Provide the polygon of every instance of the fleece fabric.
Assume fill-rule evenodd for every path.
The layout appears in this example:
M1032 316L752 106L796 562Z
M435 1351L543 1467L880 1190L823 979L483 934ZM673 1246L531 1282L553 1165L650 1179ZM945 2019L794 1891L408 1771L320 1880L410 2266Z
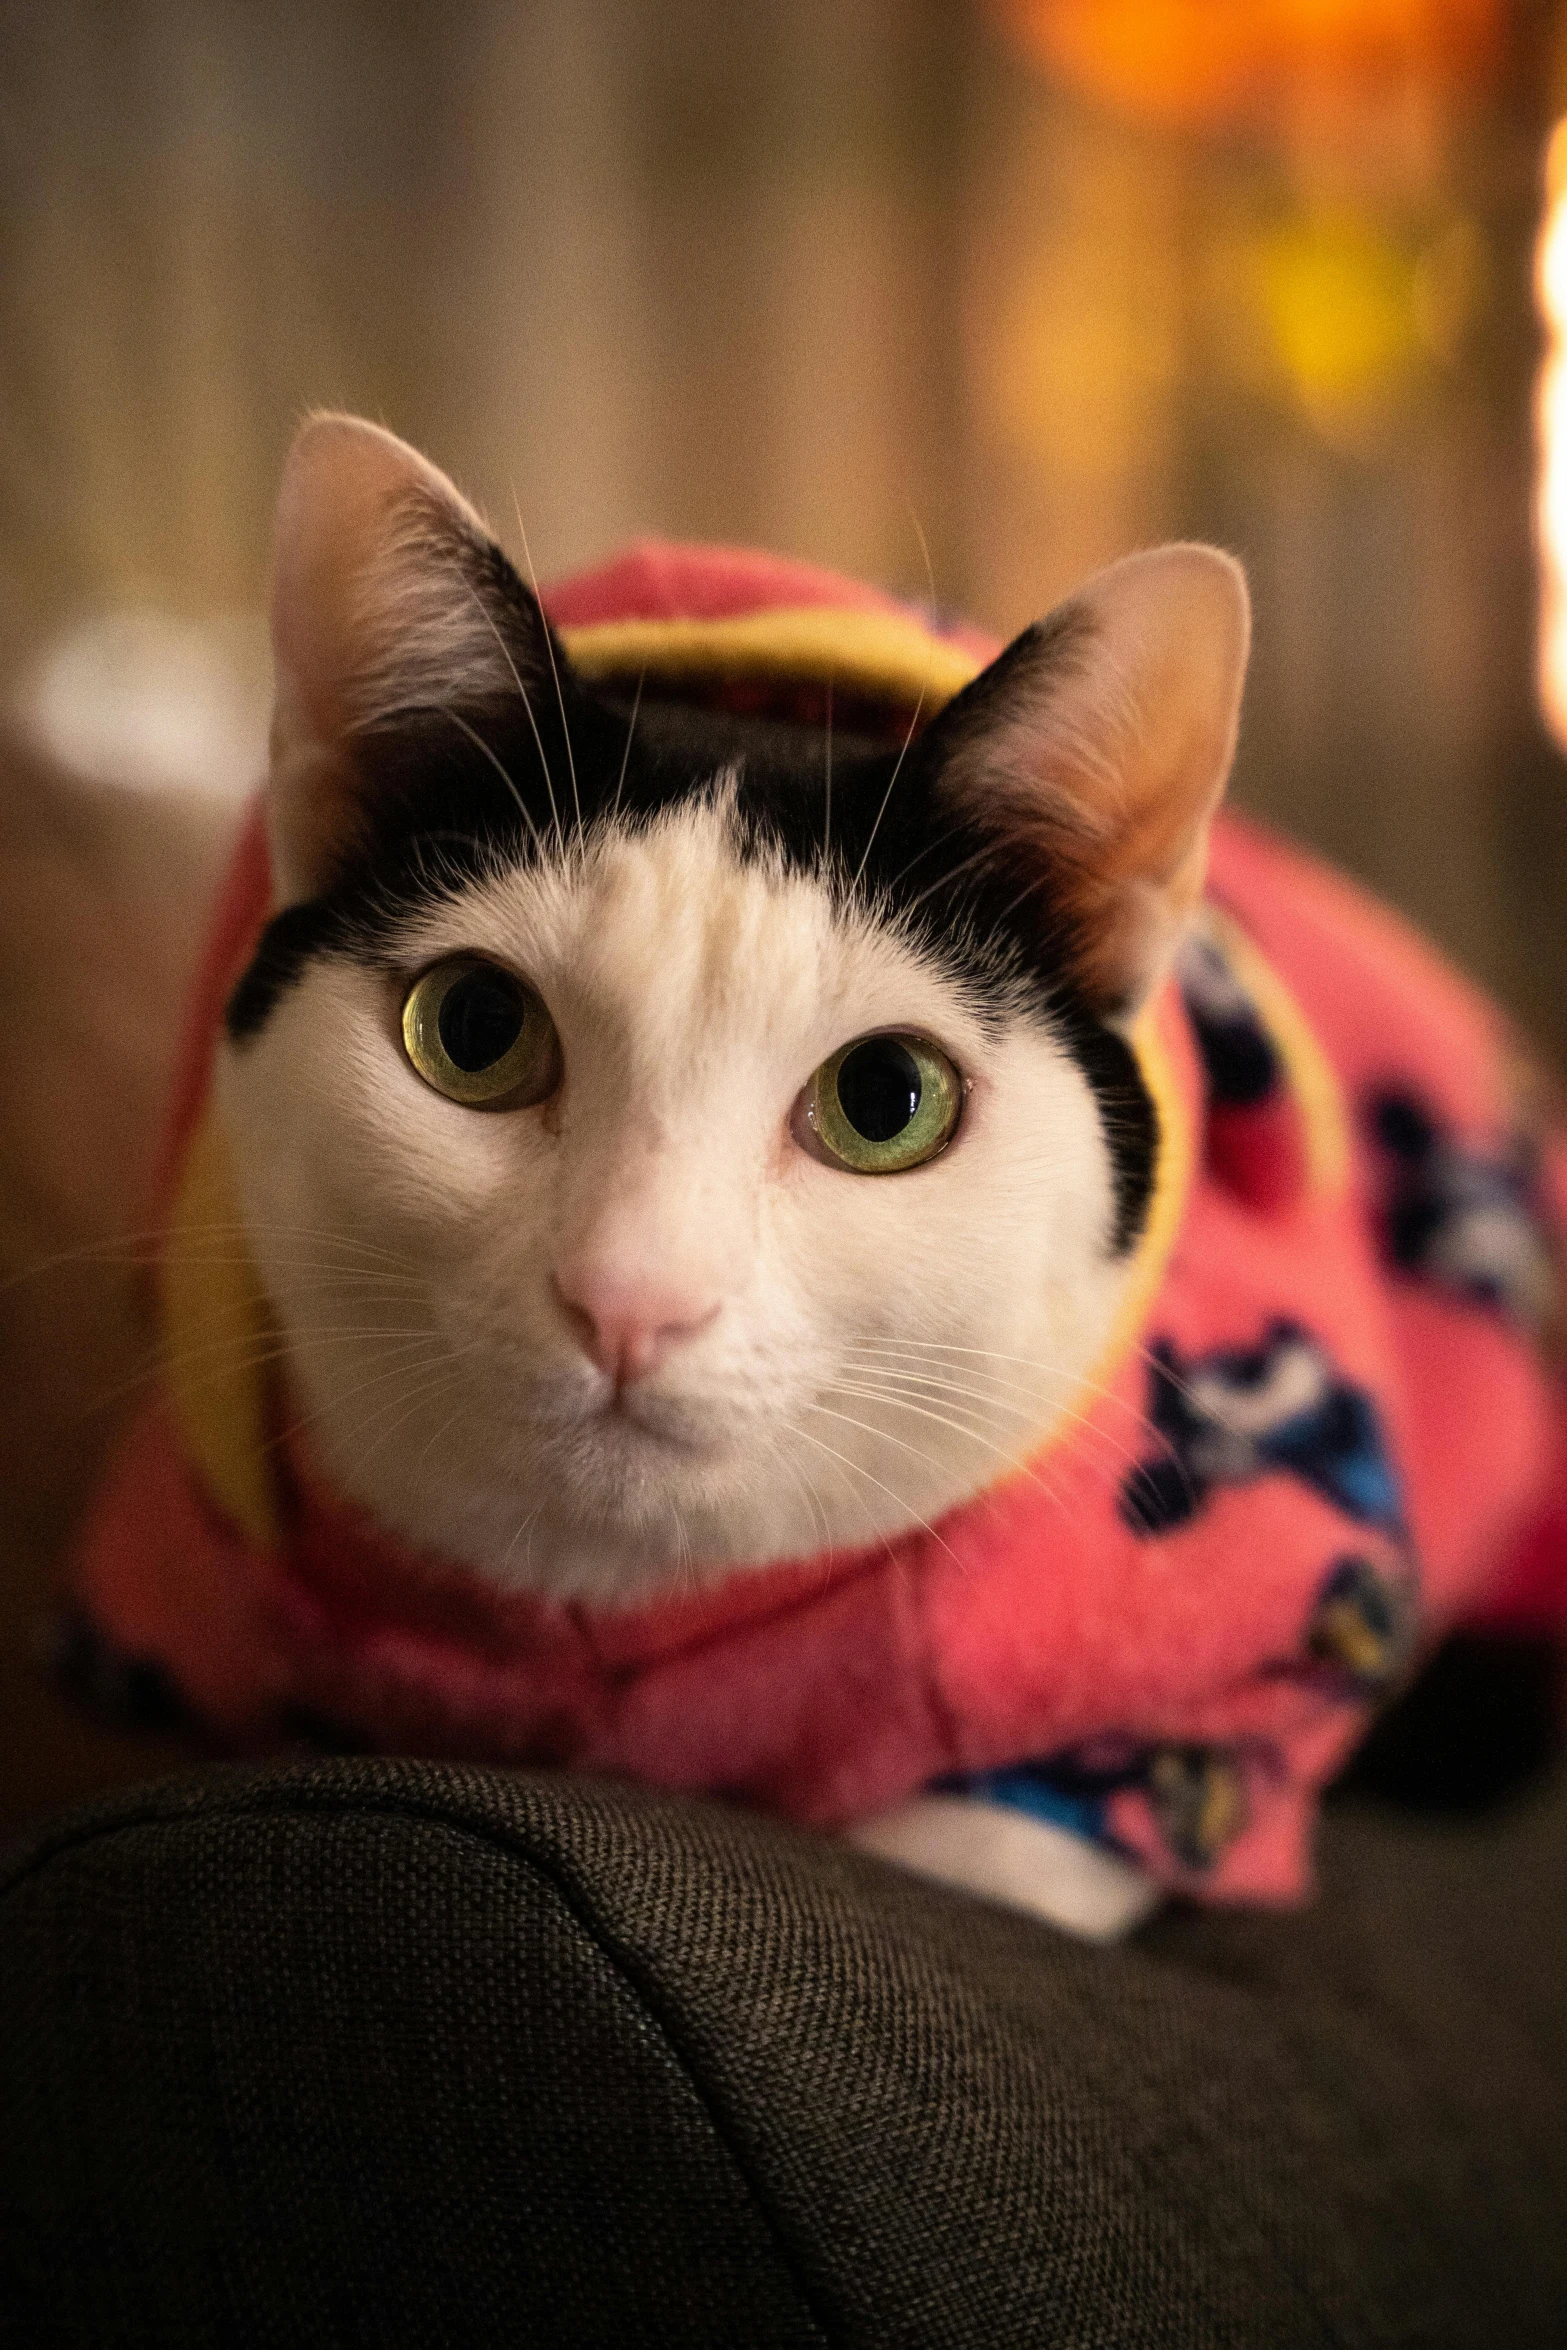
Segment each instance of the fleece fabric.
M1564 1163L1499 1015L1391 914L1306 857L1233 817L1215 827L1209 905L1135 1039L1163 1129L1152 1211L1107 1354L1047 1443L938 1525L871 1548L734 1575L704 1593L616 1611L499 1594L454 1562L414 1555L325 1485L291 1407L264 1298L237 1242L232 1183L207 1084L224 1003L271 906L260 810L246 828L213 924L168 1129L160 1298L171 1370L120 1450L82 1534L76 1576L89 1619L122 1656L158 1670L225 1740L256 1750L311 1729L388 1752L567 1765L743 1799L823 1827L841 1826L933 1787L1016 1808L1138 1857L1163 1883L1216 1900L1293 1901L1308 1888L1315 1795L1425 1648L1460 1621L1557 1622L1567 1587L1567 1461L1560 1393L1543 1358L1567 1199ZM647 545L545 597L575 664L589 680L658 678L736 706L808 714L830 680L840 723L905 725L957 692L995 648L836 577L739 551Z

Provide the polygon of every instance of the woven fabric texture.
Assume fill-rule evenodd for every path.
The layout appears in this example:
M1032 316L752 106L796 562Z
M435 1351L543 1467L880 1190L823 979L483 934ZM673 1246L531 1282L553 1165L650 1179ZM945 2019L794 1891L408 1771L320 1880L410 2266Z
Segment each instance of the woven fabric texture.
M1328 1823L1321 1899L1303 1916L1167 1914L1131 1946L1104 1952L908 1880L860 1855L743 1814L572 1779L357 1760L204 1775L80 1812L50 1828L0 1874L0 2329L16 2345L682 2345L1206 2346L1560 2350L1567 2328L1567 1789L1471 1824L1412 1822L1349 1806Z

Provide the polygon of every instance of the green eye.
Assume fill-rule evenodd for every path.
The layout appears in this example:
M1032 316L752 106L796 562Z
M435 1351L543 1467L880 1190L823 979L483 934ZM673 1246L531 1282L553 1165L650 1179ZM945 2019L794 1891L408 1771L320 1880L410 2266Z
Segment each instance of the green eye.
M553 1022L539 997L501 966L474 956L455 956L434 966L415 981L402 1007L402 1034L407 1055L417 1073L437 1092L467 1107L518 1107L544 1099L560 1080L560 1051Z
M823 1156L847 1169L864 1174L886 1174L907 1170L930 1160L946 1147L956 1129L962 1104L963 1082L951 1060L928 1039L911 1033L885 1033L862 1038L843 1047L815 1072L802 1098L805 1121Z

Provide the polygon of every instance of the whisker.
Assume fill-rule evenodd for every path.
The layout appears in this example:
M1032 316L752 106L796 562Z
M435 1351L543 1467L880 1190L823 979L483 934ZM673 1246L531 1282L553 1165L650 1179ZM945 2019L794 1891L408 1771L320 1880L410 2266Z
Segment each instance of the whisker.
M406 1261L391 1252L315 1227L272 1224L248 1224L237 1220L180 1227L167 1223L85 1242L37 1260L0 1280L0 1294L40 1275L73 1264L142 1262L125 1256L127 1251L145 1249L161 1252L144 1261L154 1264L164 1261L169 1241L176 1236L221 1236L238 1240L263 1232L314 1240L379 1258L397 1267Z
M492 747L460 713L447 704L434 705L438 714L450 719L489 761L509 790L528 827L536 848L542 858L544 852L543 841L536 824L514 779Z
M897 1400L913 1390L915 1399L931 1402L940 1397L970 1398L976 1408L967 1415L974 1418L1003 1416L1026 1422L1030 1416L1019 1407L987 1395L976 1389L959 1387L956 1383L922 1378L875 1366L851 1366L849 1379L832 1382L834 1390L886 1395L891 1400Z
M1155 1355L1146 1345L1139 1344L1135 1350L1140 1358L1150 1369L1154 1369L1189 1403L1197 1410L1204 1409L1194 1384L1173 1370L1168 1362Z
M332 1397L329 1403L295 1416L276 1434L266 1450L278 1449L344 1403L394 1378L404 1378L418 1369L417 1365L400 1362ZM450 1351L435 1369L435 1376L418 1390L419 1396L434 1390L464 1356L472 1353L478 1345L476 1341ZM348 1434L351 1439L373 1424L379 1414L377 1410ZM394 1396L387 1408L392 1408L400 1398Z
M878 1542L889 1562L897 1569L901 1564L897 1547L891 1535L876 1524L872 1509L853 1482L854 1476L859 1476L875 1488L878 1482L858 1465L837 1453L796 1424L785 1421L778 1424L785 1434L824 1453L846 1491L852 1505L858 1509L864 1521L863 1532L859 1538L847 1532L843 1543L835 1543L824 1507L822 1517L822 1551L820 1579L824 1589L831 1576L831 1553L849 1542L870 1539ZM900 1510L905 1506L896 1495Z
M371 1413L352 1433L356 1439L400 1402L407 1401L407 1408L382 1429L371 1445L356 1457L349 1481L355 1483L376 1450L409 1419L424 1401L436 1393L455 1375L455 1364L449 1360L411 1391L407 1388Z
M556 839L563 852L565 843L551 775L540 732L528 693L514 659L487 607L469 582L463 581L468 593L493 635L519 692L540 759L541 767L549 796Z
M812 1534L820 1550L831 1549L830 1522L815 1489L799 1464L791 1461L786 1450L774 1440L771 1449L771 1458L791 1479L804 1496Z
M285 1260L282 1267L291 1274L310 1278L323 1295L337 1291L358 1296L402 1297L425 1286L416 1276L394 1276L375 1270L297 1260ZM20 1287L23 1282L76 1265L94 1264L111 1271L150 1272L166 1269L169 1261L164 1254L105 1252L86 1257L75 1254L38 1265L0 1288ZM193 1261L205 1269L220 1270L254 1269L254 1259L248 1255L221 1256L203 1255Z
M868 1368L880 1367L887 1355L891 1355L894 1364L906 1366L908 1376L940 1380L940 1374L934 1366L927 1369L909 1360L901 1348L890 1346L884 1349L873 1342L850 1342L842 1350L846 1358L865 1356L872 1358ZM963 1369L971 1376L983 1379L989 1387L1003 1389L1010 1393L1028 1397L1038 1406L1041 1401L1037 1389L1032 1383L1004 1378L964 1364Z
M890 1390L875 1386L833 1382L823 1392L854 1396L863 1400L880 1401L946 1427L1004 1462L1012 1469L1040 1487L1053 1501L1059 1498L1033 1465L1010 1449L996 1443L956 1418L941 1413Z
M582 809L561 680L554 645L553 630L544 614L536 573L520 511L520 502L513 482L511 489L513 504L535 602L544 625L546 646L554 681L571 779L578 841L583 837Z
M866 1400L880 1401L935 1419L1003 1461L1014 1473L1024 1477L1071 1520L1080 1520L1082 1513L1074 1509L1063 1491L1042 1473L1037 1461L1009 1446L996 1445L971 1426L919 1406L897 1392L881 1386L857 1386L841 1383L828 1391L858 1396Z
M1042 1365L1033 1365L1122 1412L1141 1440L1178 1466L1181 1457L1168 1435L1147 1415L1111 1389L1087 1377ZM1099 1418L1062 1402L1054 1406L1058 1420L1069 1424L1062 1438L1080 1449L1084 1438L1096 1437L1129 1471L1143 1468L1146 1457L1114 1434ZM960 1355L985 1354L990 1350L955 1348L946 1350ZM1026 1362L1030 1359L997 1354L996 1359L1011 1362Z
M639 674L616 790L610 816L611 824L618 817L646 676L646 663Z
M1055 1415L1055 1423L1072 1422L1083 1435L1093 1435L1129 1466L1141 1467L1141 1457L1093 1416L1067 1403L1042 1401L1040 1408ZM1068 1372L1056 1371L1048 1373L1070 1388L1083 1387L1103 1399L1119 1403L1137 1427L1174 1457L1174 1449L1167 1438L1148 1418L1110 1391L1087 1379ZM1036 1391L1021 1383L999 1380L995 1375L976 1370L973 1374L1019 1394L1033 1395ZM910 1368L902 1376L944 1386L951 1384ZM862 1342L862 1346L845 1348L846 1356L871 1351L878 1342ZM951 1349L957 1353L983 1353L987 1350ZM876 1368L875 1362L863 1366L867 1376ZM1023 1358L997 1358L1016 1361Z
M397 1267L405 1266L408 1259L401 1253L357 1238L343 1231L325 1227L281 1223L275 1220L239 1219L226 1223L213 1220L183 1225L180 1229L187 1235L214 1233L247 1235L264 1233L272 1236L311 1239L378 1259ZM173 1231L174 1227L163 1227L163 1232Z
M987 844L938 877L914 896L903 910L906 917L912 915L935 891L948 887L961 875L972 868L993 858L995 853L993 846Z
M460 1402L458 1406L440 1425L427 1440L419 1458L419 1469L424 1468L434 1447L455 1423L462 1413L464 1405Z
M855 1376L881 1384L891 1382L896 1385L972 1401L990 1412L1003 1414L1029 1426L1041 1426L1040 1412L1048 1412L1048 1405L1041 1405L1037 1396L1027 1405L1008 1401L980 1387L969 1386L933 1373L899 1369L879 1361L863 1362L849 1361L846 1366ZM1031 1392L1019 1386L1015 1392L1022 1394Z
M846 1474L846 1470L854 1466L822 1444L809 1433L791 1421L781 1419L774 1423L780 1435L811 1444L827 1453L840 1480L844 1484L853 1504L864 1512L866 1506L860 1494ZM831 1548L831 1536L824 1523L824 1543ZM867 1531L874 1531L867 1517Z
M509 1576L510 1563L518 1541L525 1533L529 1533L544 1506L542 1499L519 1524L508 1544L501 1563L501 1575ZM524 1559L523 1578L525 1583L531 1570L531 1539Z
M176 1371L186 1372L205 1362L211 1362L210 1376L196 1383L198 1387L210 1387L219 1381L286 1359L295 1341L294 1336L247 1331L171 1353L154 1346L145 1365L130 1377L89 1400L82 1408L89 1413L101 1411ZM322 1333L306 1333L299 1341L318 1345L380 1333ZM417 1338L406 1335L395 1342L403 1351L434 1340L434 1333L419 1333Z
M991 1349L977 1348L926 1340L863 1340L855 1343L869 1347L881 1347L900 1352L915 1351L1002 1362L1043 1373L1047 1377L1056 1378L1114 1405L1140 1426L1152 1431L1152 1425L1140 1411L1115 1390L1074 1369L1044 1361ZM1147 1355L1147 1350L1140 1348L1134 1351Z
M965 821L960 815L957 819L926 839L891 879L887 887L889 896L912 875L920 863L933 856L951 840L966 830Z
M791 1425L791 1433L822 1451L886 1495L901 1514L906 1514L952 1558L955 1565L961 1565L951 1547L933 1526L909 1505L905 1499L859 1464L797 1425ZM847 1421L851 1425L865 1427L864 1423L849 1420L847 1415L829 1412L828 1416ZM891 1538L884 1534L881 1538L892 1556ZM826 1408L811 1404L807 1409L820 1410ZM867 1433L883 1433L867 1427Z
M850 890L851 897L858 891L883 817L918 726L926 694L926 688L922 685L909 726L878 809Z
M933 568L927 537L911 498L905 494L904 504L918 543L926 572L930 612L935 615L938 601Z
M1044 890L1058 885L1059 876L1047 868L1042 872L1033 876L1001 912L997 919L998 926L1005 924L1029 898Z

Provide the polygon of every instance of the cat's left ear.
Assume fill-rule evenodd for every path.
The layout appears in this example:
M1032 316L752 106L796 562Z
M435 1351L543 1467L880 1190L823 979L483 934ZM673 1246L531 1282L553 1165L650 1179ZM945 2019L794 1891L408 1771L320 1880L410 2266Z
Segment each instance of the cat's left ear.
M1242 571L1233 559L1207 546L1175 545L1127 558L1095 576L1078 596L1024 633L941 714L924 737L937 800L995 839L997 865L1026 884L1017 902L1059 927L1055 941L1089 1007L1107 1021L1129 1020L1163 976L1205 879L1209 830L1233 760L1249 643L1249 601Z
M273 541L272 635L276 684L271 748L270 827L276 886L283 902L316 896L330 881L367 827L367 739L408 711L441 707L471 726L486 708L550 680L547 630L538 606L471 506L442 473L394 435L354 417L315 416L299 431L284 465Z

